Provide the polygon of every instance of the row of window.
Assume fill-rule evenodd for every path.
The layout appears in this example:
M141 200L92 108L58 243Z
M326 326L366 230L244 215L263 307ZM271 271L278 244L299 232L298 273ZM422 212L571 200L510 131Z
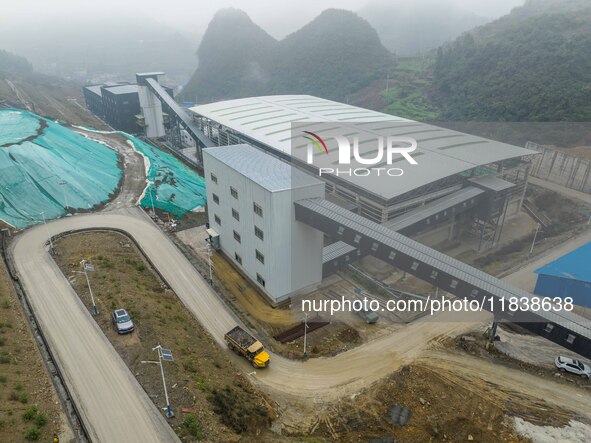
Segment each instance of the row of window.
M261 229L257 226L254 227L254 232L255 236L259 238L260 240L264 240L264 233L262 229ZM214 220L217 225L221 226L222 224L221 218L216 214L214 214ZM238 222L239 220L239 212L234 209L232 209L232 215ZM240 241L240 236L235 230L234 232L234 237L239 243Z
M263 217L263 210L261 206L254 202L253 203L253 212L261 217ZM218 194L212 193L212 196L213 202L219 205L220 201Z
M256 275L257 281L261 286L265 287L266 282L264 278L258 273ZM235 259L238 264L242 265L242 258L239 254L235 252ZM264 258L257 249L256 254L257 252L257 258L259 258L258 255L260 254L262 258L262 259L264 263Z
M255 249L256 253L256 257L263 265L264 263L264 255L259 251ZM234 229L233 233L234 239L239 243L241 243L241 238L240 234L236 231Z
M255 202L253 202L253 212L261 217L263 216L263 209L260 205ZM230 193L233 198L238 199L238 190L230 185ZM211 181L216 184L218 183L218 180L216 175L212 173L210 175L211 177ZM213 193L213 201L217 204L219 204L219 197L217 194Z

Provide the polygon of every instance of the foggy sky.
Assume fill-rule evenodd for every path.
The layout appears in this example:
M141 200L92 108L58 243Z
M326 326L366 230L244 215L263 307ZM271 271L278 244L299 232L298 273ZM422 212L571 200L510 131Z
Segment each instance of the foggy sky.
M143 15L156 20L181 31L202 34L215 12L222 8L231 7L242 9L248 13L252 20L276 38L281 38L301 27L327 8L338 8L357 11L374 0L196 0L0 0L0 26L27 25L27 32L43 31L40 24L50 19L68 20L87 19L93 16L109 16L113 14L136 20ZM418 3L452 5L486 18L496 18L507 13L514 7L522 4L524 0L407 0L403 2L399 0L391 0L397 3ZM389 0L377 0L385 3Z

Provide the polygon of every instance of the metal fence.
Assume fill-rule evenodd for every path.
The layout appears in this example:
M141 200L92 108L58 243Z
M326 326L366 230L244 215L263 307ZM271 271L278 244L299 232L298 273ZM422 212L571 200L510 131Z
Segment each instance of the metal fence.
M580 157L557 150L545 147L532 142L527 142L526 148L538 151L542 155L535 156L532 163L531 175L537 178L543 179L569 188L588 193L591 193L591 160L587 160Z

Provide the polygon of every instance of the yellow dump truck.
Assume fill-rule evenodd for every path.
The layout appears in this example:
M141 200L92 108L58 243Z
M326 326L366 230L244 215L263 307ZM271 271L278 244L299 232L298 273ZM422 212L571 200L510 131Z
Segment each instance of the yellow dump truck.
M264 349L262 343L253 337L247 332L239 326L237 326L223 336L229 348L238 354L248 359L255 368L264 368L268 366L270 362L270 356Z

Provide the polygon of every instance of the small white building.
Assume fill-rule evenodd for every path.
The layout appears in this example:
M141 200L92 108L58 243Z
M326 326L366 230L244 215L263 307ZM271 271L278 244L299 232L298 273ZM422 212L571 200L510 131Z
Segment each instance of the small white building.
M309 198L324 198L324 183L310 175L284 162L249 145L237 145L203 149L203 155L210 228L218 233L222 252L275 303L280 302L291 296L314 288L322 279L322 265L323 233L295 220L293 201Z

